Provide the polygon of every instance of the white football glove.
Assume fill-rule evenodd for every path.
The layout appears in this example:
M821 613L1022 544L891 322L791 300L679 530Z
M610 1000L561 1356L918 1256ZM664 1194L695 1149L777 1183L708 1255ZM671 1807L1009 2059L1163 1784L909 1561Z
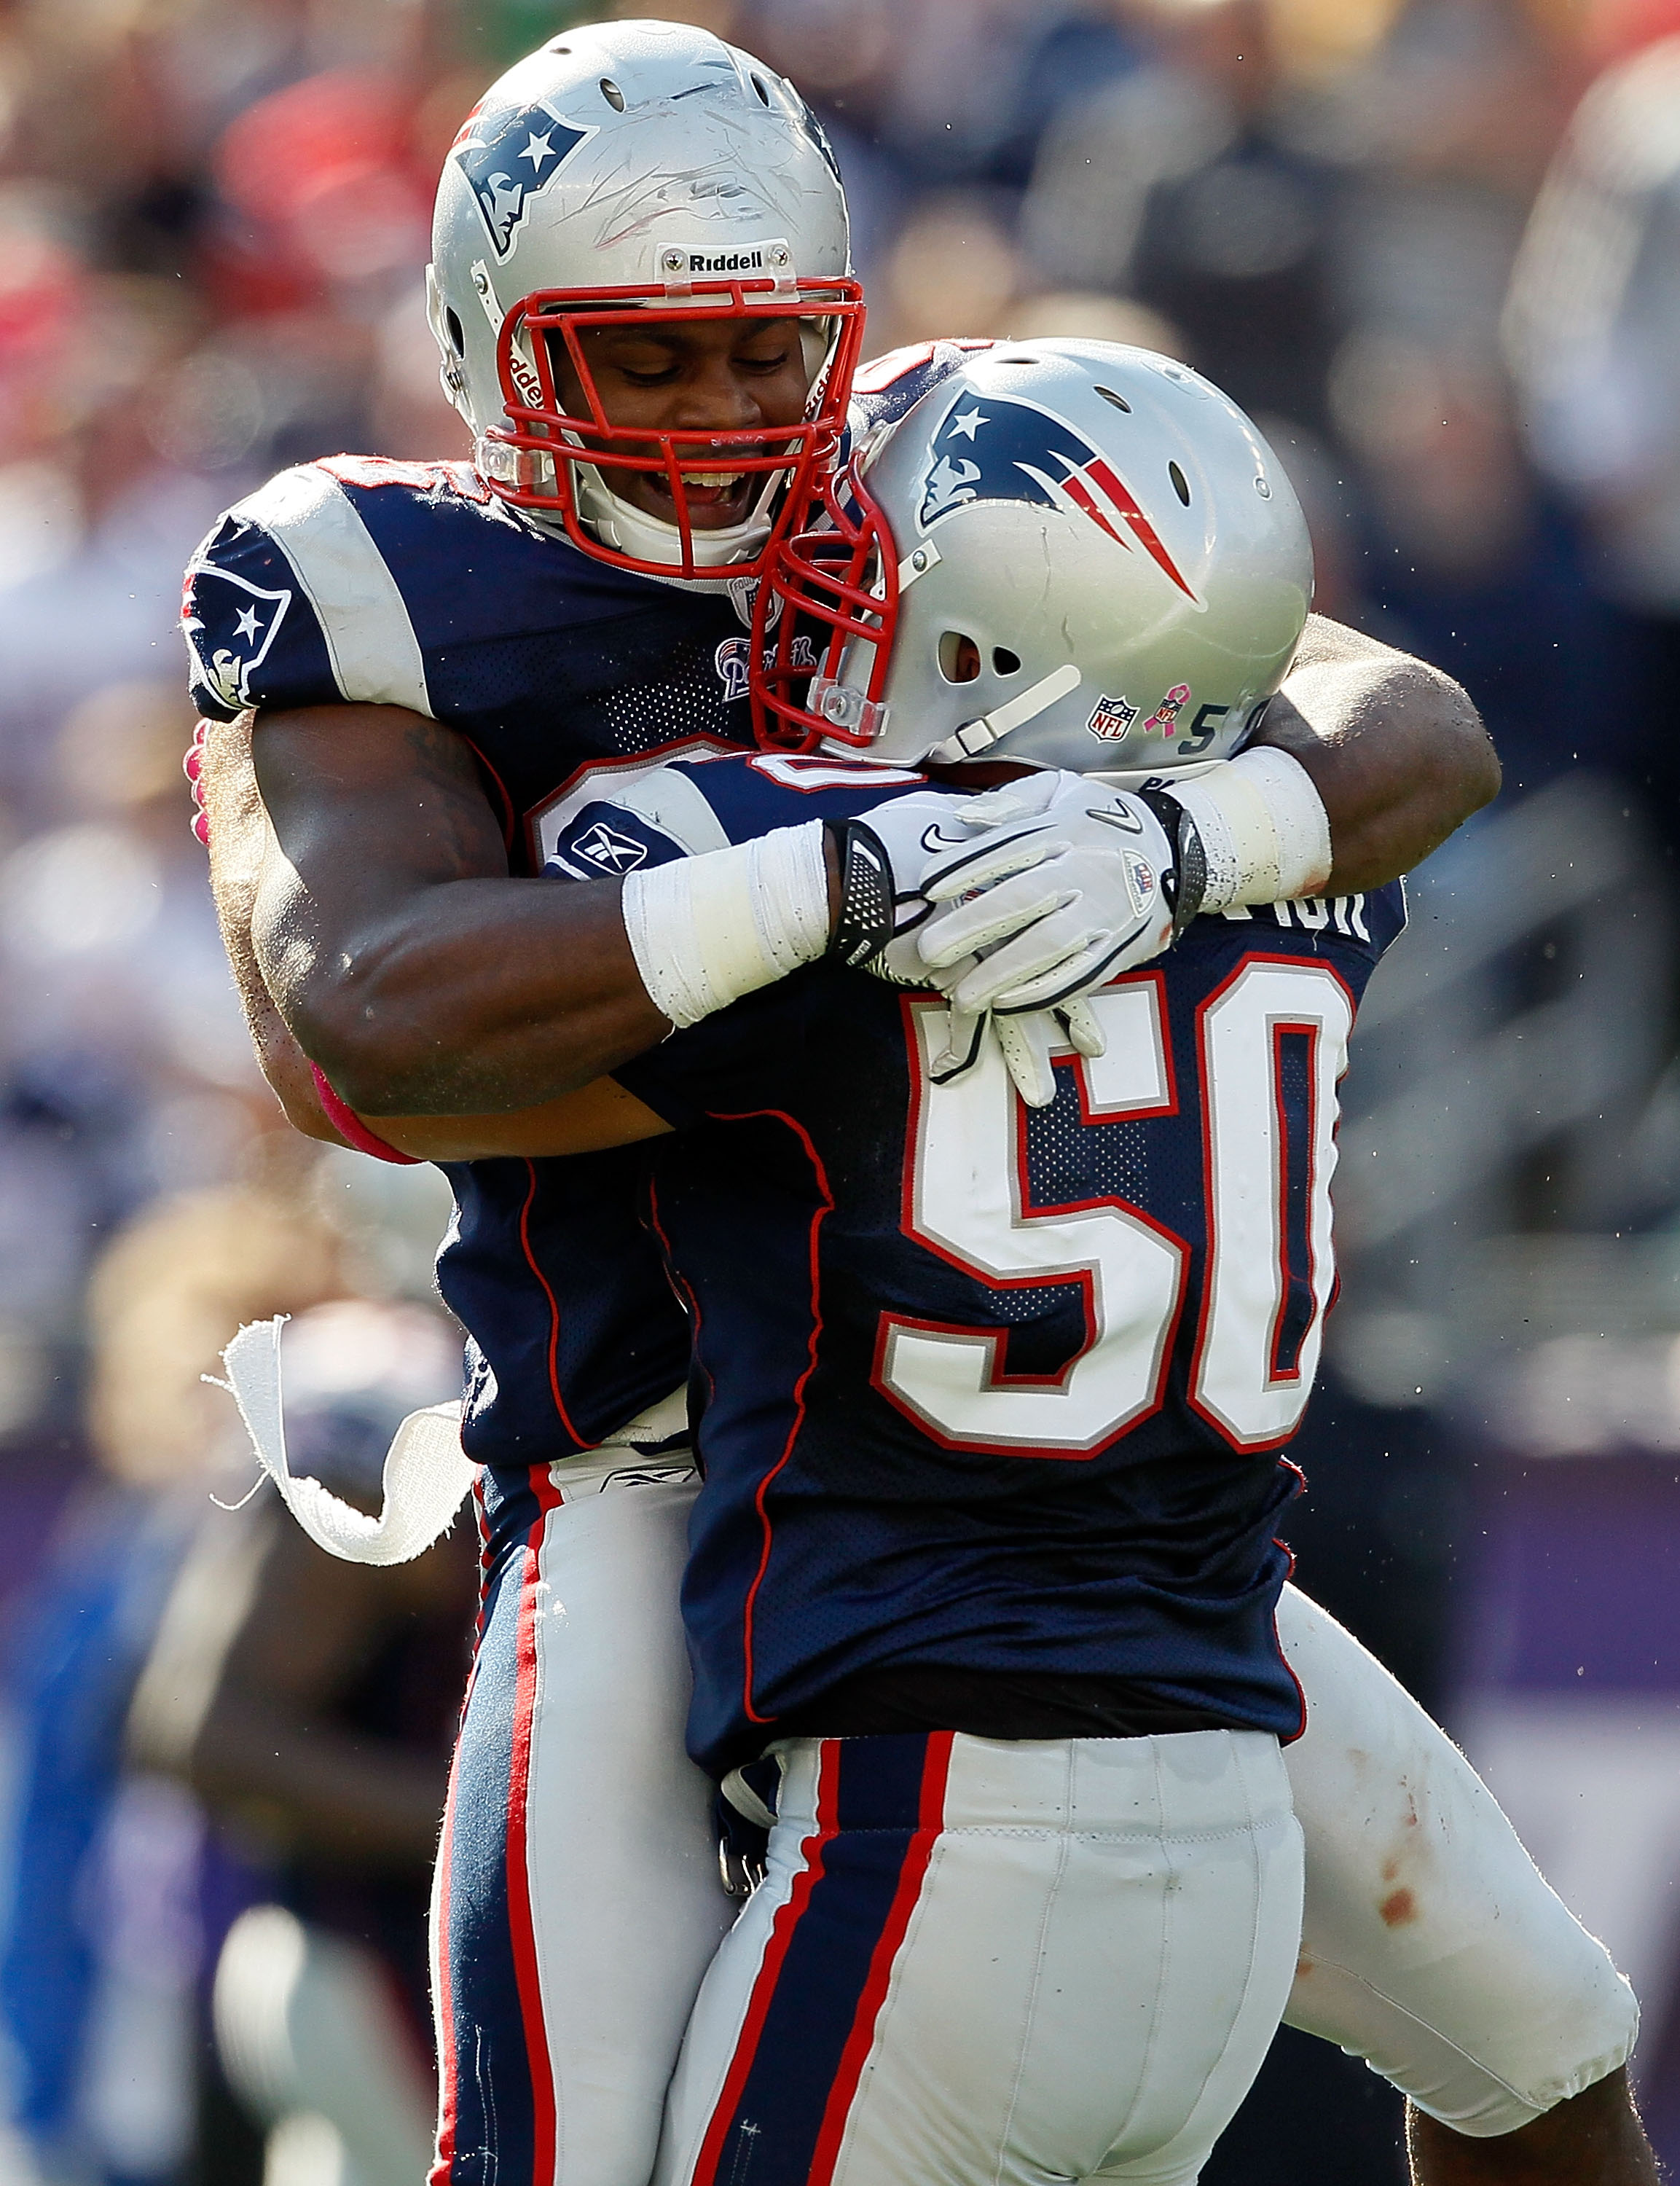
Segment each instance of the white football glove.
M1084 1057L1099 1057L1106 1051L1106 1037L1089 1002L1080 999L1061 1008L1000 1016L988 1013L975 1017L951 1012L948 1047L930 1063L929 1074L935 1084L944 1085L962 1075L977 1062L988 1032L996 1040L1012 1080L1028 1107L1050 1106L1056 1095L1052 1051L1071 1047ZM912 984L927 984L926 975Z
M935 1076L952 1075L978 1051L977 1025L988 1015L1015 1084L1028 1106L1046 1106L1056 1096L1050 1049L1068 1043L1085 1056L1102 1052L1102 1034L1083 996L1162 952L1173 939L1177 855L1156 813L1139 799L1073 776L1039 775L970 800L970 817L989 827L975 855L928 873L923 888L938 908L913 934L916 950L951 1001L950 1049L935 1067ZM1036 827L1004 822L1004 804L1035 808Z
M1005 1014L1060 1006L1162 953L1173 939L1176 852L1155 811L1136 796L1066 776L1031 777L969 800L966 819L985 835L966 852L929 862L920 889L938 909L916 930L916 948L931 972L951 974L969 957L980 960L947 986L955 1006L974 1015L988 1009Z
M950 1044L932 1068L937 1083L959 1074L977 1059L989 1017L1016 1084L1029 1105L1044 1106L1055 1097L1051 1046L1070 1043L1087 1056L1102 1052L1102 1034L1081 998L1122 972L1156 955L1172 940L1173 913L1163 883L1176 872L1173 849L1155 814L1139 799L1062 771L1044 771L977 797L932 791L882 804L848 832L847 897L833 952L903 984L944 990L952 997Z

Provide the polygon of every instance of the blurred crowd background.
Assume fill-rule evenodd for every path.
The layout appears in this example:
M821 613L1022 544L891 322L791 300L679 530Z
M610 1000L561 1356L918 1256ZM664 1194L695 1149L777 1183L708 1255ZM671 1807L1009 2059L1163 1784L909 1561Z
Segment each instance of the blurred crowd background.
M419 283L435 172L462 115L502 65L591 9L554 0L0 0L0 2186L416 2186L425 2163L423 1900L471 1611L472 1546L454 1541L401 1575L327 1566L249 1486L230 1404L199 1382L240 1319L284 1310L303 1461L366 1500L395 1417L453 1391L456 1360L428 1274L447 1200L432 1172L385 1169L292 1139L255 1073L216 939L179 765L191 728L176 619L182 565L221 508L283 464L346 449L421 457L466 452L439 390ZM1338 1192L1347 1279L1302 1445L1313 1488L1294 1529L1302 1578L1459 1730L1563 1894L1614 1947L1645 2003L1639 2084L1659 2145L1680 2147L1680 1074L1674 1013L1680 726L1680 0L687 0L667 11L738 40L792 76L824 116L849 185L875 351L938 334L1084 334L1142 341L1196 363L1256 414L1290 466L1313 524L1321 608L1443 665L1466 683L1501 747L1507 793L1418 877L1412 929L1373 987L1356 1048ZM1364 2068L1286 2036L1209 2180L1389 2186L1400 2177L1396 2102Z

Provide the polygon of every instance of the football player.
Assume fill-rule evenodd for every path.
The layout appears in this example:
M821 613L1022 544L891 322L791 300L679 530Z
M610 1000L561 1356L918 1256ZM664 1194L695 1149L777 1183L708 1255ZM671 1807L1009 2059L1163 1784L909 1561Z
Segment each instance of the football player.
M716 1035L686 1091L683 1041L619 1073L688 1123L709 1107L758 1112L668 1157L655 1180L662 1233L692 1287L710 1390L703 1427L711 1480L701 1504L689 1592L699 1688L698 1748L717 1774L777 1731L884 1732L932 1722L1040 1740L1083 1721L1137 1731L1165 1695L1072 1677L916 1670L924 1649L944 1665L975 1643L941 1624L954 1600L993 1602L1000 1522L1018 1595L1009 1629L1035 1628L1024 1599L1039 1586L1039 1624L1084 1546L1111 1574L1127 1558L1096 1550L1096 1522L1036 1563L1029 1548L1056 1492L1019 1486L1022 1464L1104 1444L1081 1400L1098 1394L1097 1410L1117 1394L1098 1360L1130 1345L1141 1378L1119 1441L1146 1480L1156 1441L1176 1454L1164 1471L1190 1489L1184 1452L1201 1439L1263 1449L1291 1432L1310 1386L1319 1316L1330 1282L1326 1193L1337 1055L1384 907L1342 902L1201 920L1160 972L1123 981L1100 1000L1114 1019L1107 1052L1022 1147L1036 1197L1064 1203L1028 1210L1028 1188L1012 1208L985 1184L988 1163L1000 1174L1013 1163L1001 1067L940 1088L930 1081L944 1012L909 1006L908 1050L888 1003L889 1025L822 1006L806 979L802 1002L774 988L775 1008L792 1011L799 1034L741 1012L708 1021ZM1631 2040L1632 2015L1621 1986L1529 1865L1468 1767L1367 1657L1299 1596L1286 1599L1282 1628L1289 1656L1306 1671L1315 1734L1291 1750L1316 1880L1290 2016L1376 2059L1426 2104L1474 2135L1419 2126L1420 2177L1522 2176L1537 2141L1571 2148L1583 2178L1650 2177L1616 2069ZM958 2013L968 1975L949 1950L966 1934L960 1859L966 1795L946 1784L944 1832L895 1808L900 1835L866 1833L861 1869L845 1816L874 1811L872 1791L832 1744L783 1749L782 1835L770 1891L760 1892L708 1978L673 2110L671 2176L725 2177L748 2143L765 2176L872 2176L908 2156L916 2119L949 2152L997 2119L983 2099L998 2061ZM1113 549L1068 555L1056 565L1057 614L1033 620L1042 587L1011 587L1013 568L1050 568L1033 528L1045 524L1030 486L1016 506L977 503L958 518L926 492L952 420L978 411L1005 426L1022 403L1063 434L1082 425L1088 446L1137 469L1192 479L1196 526L1229 557L1195 564L1157 505L1156 543L1179 554L1222 670L1196 647L1189 613L1178 628L1154 601L1156 642L1209 694L1210 718L1242 710L1247 672L1231 634L1240 625L1252 642L1266 603L1257 596L1253 538L1244 539L1245 495L1276 471L1242 439L1238 460L1212 448L1206 415L1170 457L1140 438L1161 363L1099 350L1082 390L1064 382L1078 345L1033 345L1013 356L1000 350L926 399L893 436L869 475L882 508L864 527L859 552L911 576L888 657L879 614L883 588L860 587L842 686L879 705L888 754L913 759L949 732L973 740L978 673L965 681L929 682L941 644L955 636L1025 682L1084 637L1095 682L1152 673L1149 647L1100 643L1101 618L1081 619L1099 597L1114 609L1112 622L1136 629L1143 599ZM661 770L616 790L583 782L564 802L557 870L590 871L579 851L604 824L651 859L770 825L780 808L871 800L888 776L847 777L821 759ZM1095 2128L1077 2095L1098 2090L1097 2109L1120 2092L1112 2029L1074 2015L1092 2041L1108 2042L1106 2079L1063 2029L1054 2049L1005 2082L1016 2091L1015 2123L1066 2155ZM1139 1180L1158 1174L1179 1194L1190 1164L1174 1141L1201 1135L1202 1183L1229 1229L1178 1198L1166 1236L1201 1237L1196 1331L1176 1338L1188 1410L1180 1393L1155 1414L1141 1390L1162 1363L1145 1329L1175 1312L1170 1246L1145 1226L1166 1202ZM1056 1379L1032 1374L1030 1360L1014 1371L987 1348L998 1342L999 1286L1013 1286L1012 1342L1033 1342L1049 1332L1021 1301L1093 1272L1112 1301L1123 1261L1130 1288L1106 1335L1050 1337L1050 1349L1077 1364ZM938 1583L930 1591L903 1583L903 1527L910 1451L960 1447L938 1473ZM877 1090L908 1053L919 1121L909 1160L882 1165L858 1157L894 1103ZM1064 753L1085 721L1089 693L1046 711L999 748L1041 759ZM930 2024L963 2031L960 2062L988 2062L953 2110L927 2084ZM1114 1262L1095 1241L1128 1175L1144 1215ZM588 1123L568 1138L563 1107L502 1126L550 1148L590 1142ZM1304 982L1302 993L1258 1001L1262 1048L1236 1027L1244 988ZM815 1258L822 1276L820 1331L801 1274L811 1230L843 1241ZM1123 1631L1138 1645L1136 1619L1115 1601L1095 1611L1100 1652ZM832 564L798 567L791 597L833 599ZM840 1831L798 1805L832 1767ZM949 1836L959 1875L927 1896L922 1867ZM1246 1172L1280 1180L1285 1210L1294 1190L1299 1215L1280 1211L1269 1191L1243 1200ZM834 1942L839 1928L867 1948L849 1988ZM1134 421L1117 449L1096 406L1095 389ZM1246 1343L1268 1340L1274 1354L1257 1376L1233 1365ZM1104 1177L1103 1161L1067 1140L1106 1140L1126 1175ZM1190 1085L1216 1056L1219 1074L1203 1076L1200 1124L1173 1079ZM804 1157L778 1161L771 1140L782 1125L798 1130ZM846 1370L871 1380L875 1411L848 1401ZM1412 1887L1408 1850L1426 1844L1430 1890ZM929 1292L927 1247L961 1271ZM1158 2175L1190 2177L1200 2157L1181 2147ZM1298 1081L1286 1093L1283 1048L1302 1046ZM932 1963L902 1957L906 1919ZM1273 1087L1244 1099L1242 1075L1251 1065ZM985 899L946 916L946 927L983 918ZM969 1523L951 1538L950 1505L967 1501ZM891 1517L866 1523L865 1499L885 1499ZM1205 2112L1185 2132L1210 2140L1218 2123ZM967 1749L960 1738L934 1760L956 1766ZM428 1127L382 1125L423 1145ZM1599 2046L1589 2061L1577 2045L1589 2025ZM1258 1214L1271 1242L1236 1230ZM1214 1712L1229 1722L1233 1690L1225 1686ZM1163 1281L1142 1309L1156 1256ZM650 985L669 976L657 961L644 965ZM805 716L809 741L823 735L821 715ZM1190 1499L1207 1518L1208 1480ZM1558 2096L1565 2116L1533 2118ZM1574 1992L1566 2011L1556 2009L1564 1988ZM1458 1860L1441 1863L1452 1842Z
M700 533L748 527L722 550L755 558L738 479L719 478L716 434L741 432L770 349L715 355L716 310L741 338L763 289L686 301L656 280L657 355L604 362L588 416L550 431L584 434L619 405L661 399L621 418L658 448L669 498L591 516L564 500L574 478L604 496L608 468L532 451L524 477L350 463L290 474L245 507L203 555L188 600L202 696L214 714L261 704L272 799L289 803L288 844L338 922L320 876L366 869L389 891L343 969L390 977L369 1020L357 1003L347 1087L374 1111L404 1106L414 1081L378 1074L365 1042L395 995L436 1077L426 1095L541 1096L666 1028L635 988L630 1028L600 1044L577 1023L557 1042L544 1023L579 998L560 975L591 962L608 1020L613 980L635 978L609 885L560 894L503 880L540 866L544 815L580 765L667 743L675 729L728 737L739 718L745 642L726 578L680 580ZM703 1786L677 1753L668 1628L594 1626L571 1584L570 1718L550 1649L563 1635L535 1610L568 1539L609 1598L643 1601L672 1595L680 1534L660 1520L688 1491L655 1483L630 1499L591 1494L623 1461L609 1438L683 1373L687 1337L628 1220L639 1162L610 1155L559 1164L491 1163L458 1174L464 1209L451 1274L491 1288L468 1440L526 1495L533 1465L549 1495L535 1530L502 1526L474 1707L531 1796L530 1811L468 1813L451 1920L468 1946L454 1992L471 2049L451 2059L453 2088L468 2109L460 2177L494 2138L507 2173L562 2161L591 2181L645 2177L658 2098L693 1983L721 1924L688 1888L703 1851ZM658 272L640 236L580 221L632 131L660 118L665 151L641 170L648 202L694 247L778 230L760 204L700 188L748 130L763 132L736 180L808 171L786 87L727 49L666 25L571 33L536 70L484 103L504 153L529 158L530 189L498 164L487 203L471 178L487 132L469 126L444 182L437 307L458 395L487 431L484 469L507 468L493 421L523 407L512 354L526 291L582 296ZM1323 794L1346 887L1380 879L1416 859L1492 788L1482 746L1445 679L1319 627L1288 697L1341 732L1322 741L1280 700L1262 733L1296 748ZM277 1041L269 1058L303 1113L311 1096L285 1078L294 1056L250 965L249 908L230 823L224 881L251 1004ZM553 1852L566 1804L548 1796L552 1769L590 1774L614 1822L573 1862ZM898 411L959 354L948 349L882 368L864 415ZM316 939L278 918L267 936L277 988L311 968ZM707 435L714 501L676 515L694 448L683 430ZM570 146L574 192L544 188L555 143ZM305 855L291 821L317 790L316 846ZM501 1057L475 1010L501 985ZM468 914L453 937L430 917L451 898ZM709 164L679 137L692 118L697 137L716 127ZM496 319L516 321L503 358L486 350ZM625 1437L631 1452L658 1438L658 1417ZM586 1972L571 1993L551 1971L559 1960ZM563 1479L547 1468L570 1451L589 1451ZM591 1662L624 1682L590 1689ZM626 1752L626 1718L649 1734ZM541 504L509 517L515 495Z

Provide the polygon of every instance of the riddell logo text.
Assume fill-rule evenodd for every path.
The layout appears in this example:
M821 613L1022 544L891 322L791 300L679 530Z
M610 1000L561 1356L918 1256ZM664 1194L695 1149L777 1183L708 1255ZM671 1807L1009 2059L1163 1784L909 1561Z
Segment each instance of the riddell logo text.
M687 256L687 267L690 274L720 274L759 272L765 270L763 248L729 252L708 253L692 250Z

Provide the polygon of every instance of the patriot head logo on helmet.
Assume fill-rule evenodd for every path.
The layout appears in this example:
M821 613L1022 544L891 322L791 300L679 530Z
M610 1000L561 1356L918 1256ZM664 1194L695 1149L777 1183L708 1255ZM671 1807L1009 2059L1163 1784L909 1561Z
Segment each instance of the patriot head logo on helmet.
M1187 597L1196 597L1143 512L1105 455L1065 420L1029 402L1001 397L985 402L966 395L954 404L933 439L919 512L923 528L975 502L1018 501L1080 513L1124 546L1136 540Z
M451 155L470 183L496 259L505 261L531 199L555 178L567 157L597 132L594 126L575 127L559 118L546 103L520 104L487 113L488 97L469 115L451 146Z
M1183 767L1227 757L1240 745L1288 668L1310 607L1313 564L1306 525L1285 474L1249 419L1207 381L1151 352L1091 340L996 343L925 395L826 490L822 519L779 546L760 592L758 630L769 664L753 671L755 728L762 742L806 750L860 753L888 765L972 757L995 745L1000 756L1088 771L1097 752L1120 773ZM793 644L816 631L821 659L815 676L803 672Z

